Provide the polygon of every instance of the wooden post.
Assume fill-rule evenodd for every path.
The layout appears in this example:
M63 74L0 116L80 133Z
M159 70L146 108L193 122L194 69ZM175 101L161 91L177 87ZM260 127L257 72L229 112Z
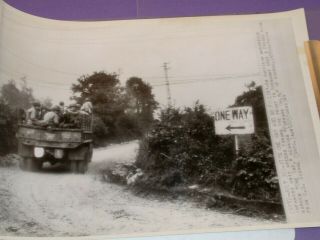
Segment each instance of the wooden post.
M233 167L235 166L236 159L238 158L239 152L239 142L238 135L236 134L234 135L235 151L235 158L233 162ZM233 177L232 175L233 182L231 190L232 193L234 193L236 186L236 182L235 180L237 172L234 168L233 169L232 173Z
M234 135L235 139L235 149L236 157L238 157L239 151L239 144L238 135L236 134Z

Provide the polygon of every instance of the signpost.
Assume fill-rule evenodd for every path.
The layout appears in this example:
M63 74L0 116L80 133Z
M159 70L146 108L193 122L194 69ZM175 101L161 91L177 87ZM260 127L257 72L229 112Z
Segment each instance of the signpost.
M243 107L234 107L221 110L215 112L214 117L215 131L216 135L235 135L235 145L236 155L239 151L239 146L238 135L247 134L253 134L255 130L254 129L254 122L252 108L253 107L247 106Z

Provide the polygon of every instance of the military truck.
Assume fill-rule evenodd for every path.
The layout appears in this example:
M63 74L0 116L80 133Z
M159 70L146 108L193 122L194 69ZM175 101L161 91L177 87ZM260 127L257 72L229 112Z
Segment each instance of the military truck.
M74 173L84 173L88 170L88 165L91 161L93 149L92 130L92 121L91 116L83 115L81 118L81 127L77 128L62 128L44 127L27 124L19 124L17 135L18 141L18 153L22 158L20 164L20 168L27 171L40 171L43 165L43 163L48 162L51 164L61 163L65 165Z

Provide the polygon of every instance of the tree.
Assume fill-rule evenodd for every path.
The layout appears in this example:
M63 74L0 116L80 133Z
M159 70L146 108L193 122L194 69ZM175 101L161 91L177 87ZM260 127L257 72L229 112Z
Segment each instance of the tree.
M75 100L81 105L88 97L93 104L94 116L94 134L96 142L103 140L109 141L111 140L122 141L138 137L142 135L144 130L148 127L153 120L153 113L157 105L153 95L151 86L141 80L143 79L137 77L133 77L128 80L125 87L122 87L118 78L118 75L114 73L107 73L102 71L100 72L95 72L91 75L85 75L80 77L77 81L77 83L72 85L73 97L71 98Z
M153 113L157 106L157 102L155 101L154 96L152 93L152 87L148 84L144 82L141 78L136 77L132 77L127 80L126 85L126 91L128 95L129 101L129 106L137 116L144 126L149 125L153 120Z
M264 101L263 94L262 86L258 86L254 83L256 82L251 82L251 83L247 85L248 91L245 92L237 97L233 106L252 106L253 110L254 120L255 127L258 134L263 134L268 137L269 135L268 124L266 110Z
M8 105L3 100L1 96L0 98L0 155L6 154L15 147L16 144L14 136L14 128L12 125L12 121L13 115L11 110Z
M17 86L16 82L13 80L11 80L7 83L2 86L1 91L1 96L4 103L8 104L11 109L15 109L20 108L25 109L29 107L34 99L32 92L32 89L28 87L25 78L21 78L22 82L20 89Z
M77 81L77 83L72 85L72 90L74 94L72 98L76 100L79 103L83 103L86 98L90 98L94 104L98 104L102 102L109 105L117 101L119 94L122 90L117 74L113 73L111 74L102 71L98 72L95 72L91 75L84 75L80 77Z
M94 109L94 113L99 120L94 121L99 124L99 128L94 126L94 129L108 129L105 131L105 137L101 136L101 133L96 132L95 135L105 138L117 137L117 124L121 116L125 115L125 110L127 106L127 99L125 95L124 88L120 84L117 74L113 73L110 74L102 71L100 72L95 72L91 75L85 75L80 77L77 81L77 83L72 85L73 97L79 104L82 104L86 98L89 98L93 104Z
M0 90L1 95L0 96L0 154L6 154L13 151L17 149L17 141L15 135L17 130L18 118L18 113L31 106L31 102L35 100L32 93L32 89L27 86L26 78L22 78L22 83L19 88L15 81L11 80L7 83L2 86Z

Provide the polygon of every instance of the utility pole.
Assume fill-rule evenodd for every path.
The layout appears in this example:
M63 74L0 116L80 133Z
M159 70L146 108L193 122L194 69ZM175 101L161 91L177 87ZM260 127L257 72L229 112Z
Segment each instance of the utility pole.
M120 78L120 76L122 73L123 72L121 68L119 68L117 72L117 77Z
M168 71L169 69L168 64L169 64L168 62L164 62L163 67L165 75L165 78L167 90L167 97L168 107L171 107L172 106L171 99L170 82L169 84Z

